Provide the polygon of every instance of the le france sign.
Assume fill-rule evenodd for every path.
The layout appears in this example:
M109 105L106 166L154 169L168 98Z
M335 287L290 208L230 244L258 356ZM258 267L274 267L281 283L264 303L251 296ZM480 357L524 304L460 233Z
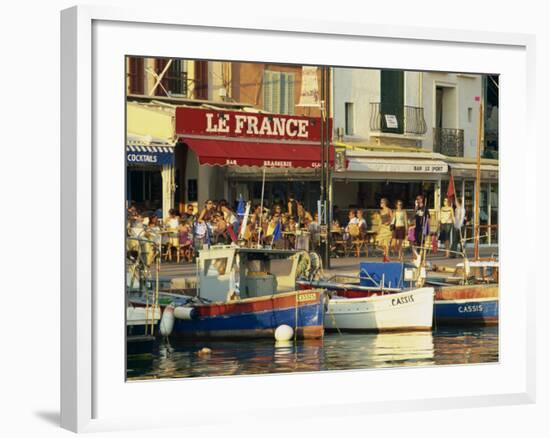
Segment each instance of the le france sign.
M275 114L265 114L236 111L228 111L198 108L177 107L176 112L176 135L192 137L203 136L236 137L245 137L268 141L279 140L307 142L319 144L321 136L321 123L320 118Z

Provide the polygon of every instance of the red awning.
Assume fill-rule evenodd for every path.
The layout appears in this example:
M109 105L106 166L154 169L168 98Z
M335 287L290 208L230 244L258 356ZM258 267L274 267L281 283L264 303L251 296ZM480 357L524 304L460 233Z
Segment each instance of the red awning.
M277 143L208 139L187 139L181 138L180 140L189 146L197 154L200 165L241 166L275 167L282 168L320 168L320 145L288 143ZM330 164L333 165L334 158L333 147L330 147Z

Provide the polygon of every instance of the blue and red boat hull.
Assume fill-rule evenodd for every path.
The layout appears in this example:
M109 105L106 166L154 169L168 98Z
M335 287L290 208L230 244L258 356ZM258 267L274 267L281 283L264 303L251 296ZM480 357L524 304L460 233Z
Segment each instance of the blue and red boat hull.
M459 300L446 300L434 302L434 315L436 324L443 325L467 325L471 324L490 325L498 324L498 299L484 298L479 299Z
M216 303L195 305L192 319L175 319L172 335L191 338L217 338L224 339L273 337L276 328L281 325L287 325L296 330L298 338L307 339L322 338L324 333L324 307L325 299L324 292L319 290L310 290L278 294L262 297L239 300L232 302Z
M439 325L468 325L472 324L487 325L493 325L498 324L499 312L498 284L480 284L476 285L447 286L436 288L435 294L434 311L435 323Z

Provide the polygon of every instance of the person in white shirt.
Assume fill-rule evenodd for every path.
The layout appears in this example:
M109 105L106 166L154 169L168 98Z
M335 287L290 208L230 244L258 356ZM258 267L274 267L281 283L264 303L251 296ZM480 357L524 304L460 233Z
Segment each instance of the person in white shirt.
M463 235L462 232L466 214L465 209L460 198L456 197L455 198L454 223L451 238L451 253L450 257L455 258L458 251L458 248L460 244L460 250L464 251L462 240Z
M449 244L451 239L452 229L454 226L454 212L449 199L445 197L443 205L440 210L439 217L439 241L444 245L446 252L446 257L449 257Z
M364 217L364 212L362 209L358 209L357 212L357 218L358 224L363 234L367 229L367 223Z
M348 239L349 237L349 229L350 225L358 225L359 221L356 215L356 213L355 209L350 209L348 215L349 220L347 225L344 230L344 239Z
M346 232L348 229L349 225L358 224L359 224L359 219L357 218L355 209L350 209L348 215L348 220L349 218L348 224L346 228Z

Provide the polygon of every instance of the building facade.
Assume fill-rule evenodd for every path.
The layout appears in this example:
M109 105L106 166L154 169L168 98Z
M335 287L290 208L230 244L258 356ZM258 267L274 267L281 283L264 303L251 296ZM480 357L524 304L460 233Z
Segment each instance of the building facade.
M307 209L314 211L320 194L320 172L315 156L320 155L319 140L316 134L321 122L320 106L302 105L306 70L301 66L272 64L128 57L127 62L127 125L128 201L148 209L184 209L188 203L200 208L207 199L226 199L233 204L240 196L259 204L263 193L265 205L284 203L290 192L302 201ZM483 126L480 219L485 244L497 242L498 206L498 131L498 78L468 74L387 70L331 68L331 123L336 154L329 195L333 206L337 206L343 222L348 207L362 207L375 212L382 196L393 202L401 198L406 208L413 209L416 194L425 194L435 220L447 190L449 178L453 175L458 196L463 196L471 217L474 213L476 162L480 101L484 101L486 109ZM254 115L256 122L265 121L266 131L218 136L207 127L218 126L223 130L225 121L244 120L245 115ZM267 126L276 119L300 126L307 124L308 138L300 139L270 134ZM211 122L218 125L204 124L204 131L198 135L182 118L196 116L198 124ZM320 71L314 72L312 91L320 84ZM253 165L239 154L256 157Z
M349 207L362 207L375 212L382 197L388 198L392 204L398 199L404 202L405 208L413 209L416 194L423 194L427 197L434 225L448 186L449 179L452 174L458 196L464 196L465 206L470 215L473 234L477 145L481 101L487 102L486 78L482 75L366 69L348 69L334 68L333 72L334 118L334 134L338 150L336 167L333 177L332 199L342 220ZM483 158L480 209L482 243L493 243L497 242L498 206L498 160ZM495 120L495 101L493 92L491 127L494 133L499 124ZM482 157L495 157L485 152L488 143L482 139ZM488 132L486 122L482 132Z
M128 161L129 181L135 182L128 188L128 201L139 205L149 195L147 207L162 207L164 212L173 207L183 210L188 203L200 207L207 199L226 199L232 204L242 197L258 204L262 195L262 181L265 177L264 204L269 205L286 202L289 193L294 192L309 208L313 208L319 196L319 166L314 163L321 155L310 147L318 145L319 139L314 133L320 129L320 108L301 106L302 67L272 64L139 58L128 58L127 97L129 106L147 108L151 114L158 112L165 114L167 123L172 124L172 135L166 141L173 146L172 170L163 174L173 178L172 185L165 183L161 167L150 162L141 165ZM254 140L256 149L248 152L253 155L266 157L263 162L252 165L221 164L219 160L212 164L206 155L212 152L209 138L214 138L211 131L202 132L198 143L196 133L191 132L181 117L193 117L206 109L215 111L211 116L217 119L220 112L229 120L243 112L251 114L271 114L285 119L292 127L309 125L304 130L310 138L296 138L258 133ZM128 111L128 138L154 130L158 120L151 118L149 122L135 118L135 111ZM233 138L217 138L218 152L225 147L236 158L243 146ZM134 152L135 145L127 145L127 152ZM270 159L273 153L279 154L279 159ZM171 197L164 193L171 186ZM193 111L179 111L178 108L189 108ZM243 134L243 141L252 141ZM153 145L142 145L152 150ZM151 190L141 190L143 185ZM295 147L285 149L280 146Z

